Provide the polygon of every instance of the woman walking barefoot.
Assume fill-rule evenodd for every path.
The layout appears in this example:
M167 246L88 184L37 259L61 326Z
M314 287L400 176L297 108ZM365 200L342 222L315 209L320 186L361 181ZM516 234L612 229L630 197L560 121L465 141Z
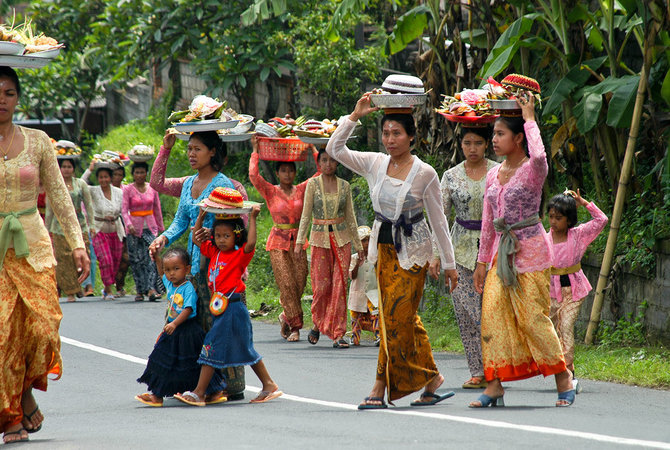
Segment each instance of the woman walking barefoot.
M411 114L387 114L382 121L382 142L388 153L350 151L345 145L358 119L377 109L370 106L370 93L366 93L359 100L353 112L340 124L328 143L327 152L351 170L366 178L375 213L367 258L377 265L377 277L380 290L379 306L381 339L375 383L368 397L359 405L359 409L373 409L386 408L384 397L386 390L389 403L424 388L424 391L412 406L432 405L453 395L451 391L442 395L435 393L444 381L435 364L427 334L417 313L422 294L429 263L432 258L432 237L436 240L442 265L453 291L457 284L457 276L447 220L442 209L439 179L434 169L410 153L416 130ZM424 217L424 208L430 221L432 233Z
M483 292L482 311L482 352L485 376L488 384L483 394L468 406L475 408L500 404L504 393L502 381L518 380L540 375L555 375L558 397L556 406L569 406L574 402L575 392L572 388L572 376L566 368L560 343L549 317L550 305L549 289L551 260L551 249L538 215L544 182L548 171L546 156L539 129L535 121L534 97L527 93L517 100L522 111L522 117L500 117L494 125L493 148L497 155L506 157L504 163L488 171L482 221L482 232L477 267L474 274L474 283L478 293ZM524 143L528 146L529 157L525 153Z

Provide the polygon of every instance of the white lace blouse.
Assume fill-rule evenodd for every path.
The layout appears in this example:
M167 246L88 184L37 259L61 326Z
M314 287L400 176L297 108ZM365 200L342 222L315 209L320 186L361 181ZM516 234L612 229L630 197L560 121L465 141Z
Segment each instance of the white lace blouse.
M96 232L111 233L116 233L120 241L125 237L125 231L121 220L121 216L123 199L123 190L114 186L110 186L111 190L111 200L106 198L100 186L95 185L89 188L93 202L95 212L94 219L94 227ZM116 219L112 222L101 220L109 216Z
M391 178L386 175L391 156L381 153L352 151L345 145L356 124L346 117L331 137L326 149L329 155L354 172L366 178L370 189L371 198L374 210L395 223L403 214L407 221L425 211L432 227L432 233L425 218L414 224L411 237L400 232L401 249L398 253L399 265L407 270L416 265L423 266L432 259L432 235L436 241L440 257L442 269L455 269L454 253L449 234L449 227L443 211L439 179L434 169L415 156L411 168L404 181ZM368 260L374 263L377 259L377 241L382 221L375 219L372 229L368 254Z

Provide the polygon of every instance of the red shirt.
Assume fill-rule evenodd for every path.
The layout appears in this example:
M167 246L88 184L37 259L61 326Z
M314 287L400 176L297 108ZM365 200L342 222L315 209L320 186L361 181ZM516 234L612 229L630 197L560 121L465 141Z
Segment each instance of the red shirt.
M240 293L245 291L246 287L242 280L242 276L254 255L255 250L249 253L244 253L244 247L231 251L226 252L220 251L209 239L200 245L200 250L202 255L210 259L208 271L208 284L213 293L215 291L228 295L232 293Z

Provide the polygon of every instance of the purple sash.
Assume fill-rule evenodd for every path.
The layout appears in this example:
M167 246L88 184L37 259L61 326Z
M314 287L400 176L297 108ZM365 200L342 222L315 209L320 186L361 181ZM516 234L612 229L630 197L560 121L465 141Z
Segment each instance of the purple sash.
M482 221L480 220L464 220L457 218L456 217L456 222L464 228L468 230L481 230Z

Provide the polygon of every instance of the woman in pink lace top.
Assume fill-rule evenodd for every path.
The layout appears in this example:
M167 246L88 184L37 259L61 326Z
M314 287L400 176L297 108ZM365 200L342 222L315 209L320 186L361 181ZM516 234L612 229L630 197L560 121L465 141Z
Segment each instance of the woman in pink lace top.
M144 301L144 295L148 295L150 301L156 301L159 280L156 266L149 256L149 246L158 235L164 231L162 211L158 192L151 188L146 180L149 165L145 162L135 162L130 169L134 182L123 187L123 198L122 215L126 230L126 237L129 256L129 261L136 287L136 301Z
M474 278L476 290L483 293L481 327L484 372L488 385L483 394L469 406L482 407L501 403L504 392L501 382L523 379L539 375L555 375L559 396L555 406L569 406L574 400L570 373L566 368L561 346L549 316L549 281L552 252L538 214L548 168L544 147L534 113L534 98L526 92L518 101L523 118L501 117L494 125L493 148L497 156L506 156L505 162L488 171L484 201L480 247ZM527 143L528 157L523 143Z
M304 195L308 180L294 186L296 167L294 162L277 162L276 169L280 185L272 185L259 174L259 156L256 149L256 139L252 138L253 151L249 163L249 180L265 200L274 223L267 240L266 249L269 253L275 279L280 292L280 301L283 311L279 316L281 336L291 342L297 342L299 338L299 331L303 326L303 315L301 300L306 283L308 270L306 252L296 255L292 250L296 242L303 206Z

